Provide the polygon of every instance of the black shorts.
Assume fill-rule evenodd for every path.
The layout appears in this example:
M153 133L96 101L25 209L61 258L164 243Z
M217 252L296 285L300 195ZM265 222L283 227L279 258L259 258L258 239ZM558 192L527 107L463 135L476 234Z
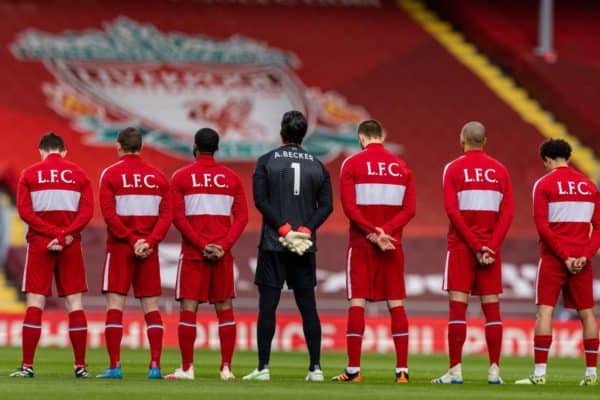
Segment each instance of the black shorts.
M282 289L285 281L288 288L295 289L314 288L316 285L316 256L314 252L307 253L302 256L297 255L288 251L282 252L259 250L255 279L254 283L259 286L267 286Z

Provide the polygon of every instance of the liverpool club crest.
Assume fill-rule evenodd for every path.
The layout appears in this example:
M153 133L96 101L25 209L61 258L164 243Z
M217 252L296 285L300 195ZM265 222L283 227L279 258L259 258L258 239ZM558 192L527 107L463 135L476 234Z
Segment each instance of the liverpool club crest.
M301 62L294 54L245 37L235 36L221 41L200 35L193 36L176 32L162 33L152 25L140 24L123 16L104 25L104 30L89 30L79 33L71 31L61 34L52 34L35 30L28 30L19 34L11 50L21 60L40 60L57 80L41 85L49 106L58 113L72 120L74 127L85 135L86 140L100 144L114 141L119 130L126 126L137 126L143 133L146 144L175 156L188 157L191 138L199 127L212 127L221 133L219 157L226 160L253 160L279 143L279 126L281 114L293 108L304 113L309 121L309 130L305 143L307 150L325 159L333 158L343 151L352 150L356 145L355 131L357 123L369 116L363 108L349 105L339 94L305 86L293 71Z

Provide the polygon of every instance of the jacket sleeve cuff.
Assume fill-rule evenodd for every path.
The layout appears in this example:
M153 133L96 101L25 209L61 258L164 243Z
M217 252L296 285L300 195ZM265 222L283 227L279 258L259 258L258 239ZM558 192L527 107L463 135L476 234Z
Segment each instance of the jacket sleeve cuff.
M286 224L280 226L278 229L278 234L283 237L284 237L292 230L292 226L288 223L284 223Z
M202 250L206 247L207 243L205 243L202 239L198 238L193 242L194 247L195 247L200 250Z
M53 228L49 233L51 237L57 238L62 235L63 237L64 235L64 230L59 228Z
M226 252L230 251L232 246L232 245L225 241L215 241L214 244L218 245Z
M471 244L471 248L474 253L477 253L481 251L483 246L484 245L480 242L475 242Z
M558 254L559 258L563 261L567 260L570 256L565 251L559 250Z
M591 251L590 249L586 249L584 252L583 256L587 258L588 262L593 258L596 253L596 252Z
M59 245L64 246L65 246L66 243L65 236L64 234L61 234L56 237Z
M500 248L499 244L491 243L486 246L491 249L493 252L497 254L499 252Z
M138 237L133 235L129 235L127 238L128 243L133 247L134 247L136 242L141 238Z
M304 226L300 226L297 230L297 232L304 233L309 234L307 235L312 235L312 230Z
M381 226L381 229L387 234L391 235L393 234L393 230L390 226L389 224L385 224ZM375 233L377 232L375 231L374 231Z

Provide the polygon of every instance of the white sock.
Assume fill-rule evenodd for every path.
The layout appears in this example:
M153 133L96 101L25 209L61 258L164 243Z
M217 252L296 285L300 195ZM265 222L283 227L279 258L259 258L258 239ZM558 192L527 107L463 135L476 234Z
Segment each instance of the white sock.
M597 373L597 368L595 367L586 367L585 374L585 376L595 376Z
M401 372L409 373L408 372L408 368L396 368L395 371L396 375L397 374Z
M359 372L360 372L360 367L348 367L347 366L346 371L351 374L355 374Z
M535 364L534 375L537 376L544 376L546 375L546 371L547 365L546 363L538 363L540 364Z

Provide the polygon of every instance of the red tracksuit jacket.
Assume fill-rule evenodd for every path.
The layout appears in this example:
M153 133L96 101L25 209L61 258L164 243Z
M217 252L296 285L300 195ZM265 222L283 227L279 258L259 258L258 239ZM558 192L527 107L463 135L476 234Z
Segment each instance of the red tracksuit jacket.
M579 257L584 256L591 259L600 246L600 193L594 184L587 177L570 167L558 167L541 178L535 184L533 190L533 197L534 219L540 238L540 244L542 255L552 255L563 261L570 257ZM590 222L592 226L592 233L590 236Z
M173 174L171 188L174 211L174 223L181 233L183 238L182 253L186 259L197 259L202 258L202 249L208 244L218 244L226 251L230 251L233 246L240 236L248 222L248 210L245 196L240 179L236 173L230 169L217 163L211 155L199 155L194 163L180 169Z
M108 243L127 242L132 246L140 239L145 239L152 248L156 247L159 242L163 240L170 226L172 219L172 209L168 181L162 172L143 161L139 155L128 154L121 157L120 161L106 168L102 173L100 180L100 207L108 229Z
M20 216L29 226L27 237L28 242L40 240L45 245L53 239L58 238L60 242L64 243L64 236L71 235L76 239L80 239L80 233L89 222L93 213L93 195L89 179L83 170L75 164L62 158L59 154L51 153L45 159L23 170L18 184L17 201L17 208Z
M445 209L450 221L448 237L448 250L455 250L469 249L473 252L479 252L484 244L498 253L514 216L514 203L512 186L509 174L504 165L488 155L483 150L469 150L462 156L446 165L443 175L443 192Z
M350 247L365 247L371 245L365 236L376 231L375 227L380 227L400 242L404 226L414 217L416 210L416 197L413 177L405 162L385 149L382 144L371 143L364 150L346 159L342 165L340 180L340 190L343 209L350 222Z

